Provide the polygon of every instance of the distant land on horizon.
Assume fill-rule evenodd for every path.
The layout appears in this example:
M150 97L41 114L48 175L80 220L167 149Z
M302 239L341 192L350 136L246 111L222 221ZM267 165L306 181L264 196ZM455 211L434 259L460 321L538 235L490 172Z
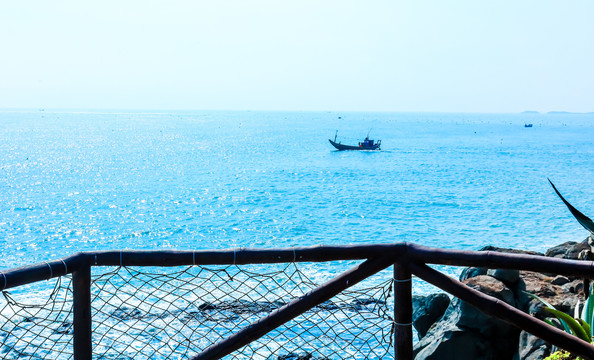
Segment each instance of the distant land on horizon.
M594 112L578 112L558 111L550 111L545 114L558 115L590 115L594 114ZM522 114L542 114L538 111L533 111L529 110L527 111L523 111Z

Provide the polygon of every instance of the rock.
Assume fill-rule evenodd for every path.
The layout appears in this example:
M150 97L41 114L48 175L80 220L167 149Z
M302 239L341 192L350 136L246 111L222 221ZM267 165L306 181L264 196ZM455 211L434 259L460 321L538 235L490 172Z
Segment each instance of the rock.
M319 358L313 357L312 353L307 353L299 354L291 352L291 353L285 355L281 355L276 358L279 360L329 360L329 359L325 357Z
M566 291L563 286L556 285L552 283L553 277L543 274L538 273L521 271L520 273L525 286L525 291L532 294L536 295L556 307L557 309L567 313L572 314L578 299L576 294ZM543 306L541 302L528 296L524 292L516 293L518 300L519 309L526 312L536 315L541 319L549 315L542 310ZM571 283L574 284L574 289L578 288L577 283L581 280L577 280Z
M483 268L471 267L466 267L468 268L464 268L459 278L460 282L470 278L481 275L486 275L487 273L487 269Z
M470 305L456 298L450 304L444 316L430 328L426 335L414 347L415 359L456 359L460 360L471 359L482 360L511 359L517 348L519 330L509 324L491 317ZM480 275L463 281L471 287L515 306L516 302L514 294L509 287L502 282L490 276Z
M111 312L111 316L113 316L120 319L121 320L125 320L138 319L142 318L142 312L138 309L134 308L130 308L125 306L120 308L119 308Z
M450 298L444 293L437 293L426 296L413 296L412 302L413 306L413 325L417 331L420 339L424 337L430 327L443 316L450 303Z
M434 320L425 320L426 313L431 306L429 297L415 300L418 313L413 315L413 320L421 320L414 324L422 338L414 346L415 359L452 359L463 360L467 359L490 360L500 359L533 360L545 358L551 351L551 345L536 337L525 332L521 332L513 326L489 316L468 304L456 298L452 300L441 318L434 315L438 320L431 325ZM573 314L578 299L584 299L584 284L582 279L571 277L522 271L479 268L465 268L460 276L461 281L471 287L505 302L542 319L551 315L543 311L543 304L525 293L534 294L566 313ZM519 253L545 256L567 259L577 259L580 252L590 249L587 239L581 242L568 242L549 249L546 254L485 246L484 251ZM430 326L423 335L426 326Z
M415 345L415 359L440 360L461 360L496 359L493 357L484 357L485 354L489 354L491 350L484 347L483 337L478 334L458 328L452 321L440 324L439 331L430 332L421 342Z
M583 280L579 279L577 279L562 285L561 286L564 292L578 295L583 298L584 296L584 284Z
M568 259L577 259L580 252L584 250L590 250L590 247L588 245L588 238L583 241L578 243L570 241L556 246L546 251L545 256Z
M560 286L566 284L570 282L570 279L564 276L560 275L557 276L550 282L554 285L558 285Z
M215 310L217 308L216 305L209 302L204 302L198 306L198 310L203 311Z
M545 254L532 251L513 249L496 247L494 246L486 246L482 248L481 247L480 251L490 251L507 253L518 254L539 255L541 256Z
M551 353L551 345L547 343L543 340L535 336L524 331L522 331L519 338L518 351L514 356L513 360L539 360L543 359Z
M491 276L482 275L464 281L464 283L470 287L480 291L486 294L497 298L504 301L510 305L515 306L516 304L514 294L508 286L500 280L497 279Z
M519 270L507 269L490 269L487 271L487 275L491 276L509 285L513 285L520 279L520 275Z
M74 333L73 324L69 322L64 322L56 329L54 331L55 334L62 334L69 335Z
M278 356L277 360L317 360L318 358L313 357L313 355L309 353L302 354L290 353L289 354ZM319 360L326 359L328 358L319 358Z
M552 257L560 258L564 258L569 248L574 246L578 243L573 241L569 241L562 244L557 245L549 249L545 252L545 256Z

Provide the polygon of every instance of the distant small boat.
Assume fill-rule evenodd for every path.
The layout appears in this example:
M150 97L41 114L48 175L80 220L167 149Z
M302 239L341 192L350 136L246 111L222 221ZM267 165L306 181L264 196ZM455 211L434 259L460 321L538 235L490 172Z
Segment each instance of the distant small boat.
M361 142L359 142L357 146L351 145L345 145L338 142L337 144L336 139L337 135L336 133L334 141L329 139L328 141L338 150L380 150L381 140L376 141L369 139L369 135Z
M524 127L529 128L533 127L533 124L525 124Z

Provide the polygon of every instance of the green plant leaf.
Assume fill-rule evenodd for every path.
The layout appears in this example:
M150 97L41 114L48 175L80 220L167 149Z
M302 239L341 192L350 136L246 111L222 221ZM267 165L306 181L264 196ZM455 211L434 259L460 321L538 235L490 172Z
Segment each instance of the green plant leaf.
M584 329L587 334L591 334L591 326L586 321L582 319L578 319L578 321L583 329ZM590 339L592 338L590 335ZM592 340L589 341L592 342Z
M545 310L548 308L557 311L552 305L543 299L536 295L528 292L524 291L525 294L539 301L545 305L546 306ZM560 319L559 319L564 329L567 333L572 334L571 328L565 322Z
M592 233L594 233L594 222L588 217L579 211L574 207L564 198L551 181L551 180L547 178L554 190L564 203L567 207L571 213L582 226L586 229Z
M545 308L545 310L556 316L558 318L570 328L573 335L589 343L592 341L590 336L580 324L579 322L569 315L561 311L551 308Z
M591 337L594 337L594 296L591 295L594 293L594 287L584 305L584 308L582 312L582 319L586 321L590 326L591 329L590 334Z
M524 292L524 294L528 295L528 296L538 300L545 305L550 308L555 309L552 305L543 299L536 295L526 291L522 291Z

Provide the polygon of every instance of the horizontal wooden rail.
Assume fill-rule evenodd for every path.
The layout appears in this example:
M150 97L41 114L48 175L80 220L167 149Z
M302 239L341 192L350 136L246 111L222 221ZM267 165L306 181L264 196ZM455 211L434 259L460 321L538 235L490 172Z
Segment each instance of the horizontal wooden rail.
M408 244L408 249L407 254L411 260L423 263L448 265L457 266L470 266L494 269L513 269L573 276L594 279L594 262L590 261L562 259L537 255L522 254L498 252L494 251L466 251L435 248L428 247L412 244Z
M101 266L172 266L195 265L232 265L268 263L313 262L322 262L342 260L363 260L376 257L389 256L398 257L404 255L407 249L408 243L396 243L394 244L360 245L334 246L320 246L285 248L269 249L257 249L243 248L220 250L174 251L106 251L86 253L91 259L91 264Z
M395 262L401 258L422 263L458 266L472 266L496 269L514 269L550 273L594 279L594 262L561 259L535 255L504 253L489 251L465 251L434 248L407 243L388 244L302 247L273 249L256 249L242 248L226 250L212 250L182 251L168 250L146 251L137 250L82 252L56 261L45 262L0 272L0 291L5 289L72 273L82 265L101 266L179 266L202 265L236 265L266 263L310 262L323 262L343 260L363 260L376 257L391 256Z
M87 264L87 256L81 252L72 256L54 261L44 262L32 265L17 268L0 273L0 290L3 290L20 286L56 277L62 276L76 272L81 266Z

